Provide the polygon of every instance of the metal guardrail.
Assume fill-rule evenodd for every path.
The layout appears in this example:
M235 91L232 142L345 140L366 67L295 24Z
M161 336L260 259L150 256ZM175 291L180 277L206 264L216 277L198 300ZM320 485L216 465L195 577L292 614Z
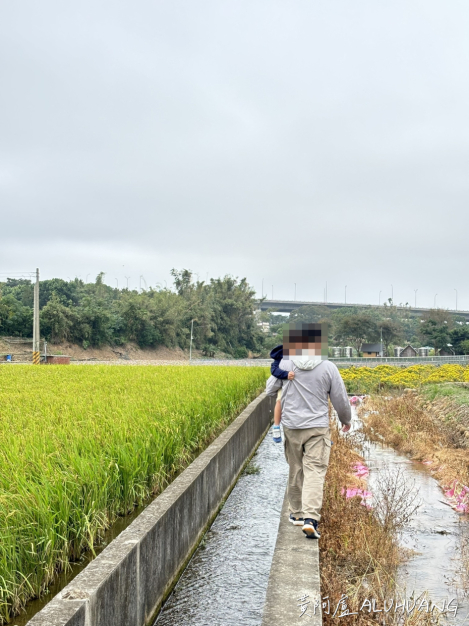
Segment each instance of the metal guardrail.
M191 361L187 361L185 364L189 365L204 366L241 366L264 367L270 367L272 360L270 359L201 359L192 359Z
M418 357L355 357L331 358L330 360L339 367L355 365L360 366L395 365L407 367L411 365L424 364L442 365L443 364L459 364L464 365L469 364L469 355L455 355L453 356L440 356Z
M1 338L5 343L12 344L20 344L18 345L25 344L32 344L33 340L29 338L15 337L1 337Z
M330 358L329 360L334 363L339 367L361 366L374 367L381 365L395 365L405 367L420 364L431 364L435 365L450 364L454 364L469 365L469 355L456 355L452 356L408 357L354 357ZM191 365L220 365L253 366L270 367L272 359L256 359L236 360L232 359L228 360L206 359L192 359Z
M437 357L375 357L365 358L361 357L343 358L330 358L329 360L334 363L339 367L348 367L352 366L363 367L375 367L379 365L395 365L403 367L420 364L431 364L435 365L450 364L454 364L469 365L469 355ZM268 359L192 359L193 360L184 362L185 365L206 366L235 366L270 367L272 360ZM8 353L0 353L0 364L6 362L1 359ZM31 358L28 354L29 359L15 362L31 362ZM8 352L14 356L24 357L26 355L17 355Z

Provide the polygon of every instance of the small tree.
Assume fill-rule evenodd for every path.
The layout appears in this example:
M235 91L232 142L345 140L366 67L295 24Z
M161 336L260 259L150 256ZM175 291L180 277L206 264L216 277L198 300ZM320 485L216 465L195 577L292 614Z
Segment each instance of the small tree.
M427 342L434 346L435 352L440 349L445 349L450 342L450 332L452 329L453 321L451 315L449 315L447 311L440 309L433 309L422 316L420 331L421 337Z
M351 343L356 349L358 355L362 344L362 343L376 339L377 332L377 326L375 321L370 315L358 313L358 314L349 315L341 319L338 325L335 334L335 338L340 341L345 341Z
M45 336L53 343L59 343L70 338L70 332L73 325L76 320L76 316L73 310L62 303L56 293L54 292L49 302L45 305L40 314L41 327Z
M455 350L456 354L467 354L469 351L469 327L464 324L456 326L449 334L450 338L450 342Z
M387 353L389 353L389 348L390 344L401 339L403 335L403 330L401 325L390 319L388 320L380 320L377 324L377 329L380 336L382 336L383 342L386 349Z
M459 345L459 350L458 350L460 354L469 354L469 339L462 341Z
M7 335L27 337L32 335L33 315L32 309L23 305L11 295L0 298L0 335Z

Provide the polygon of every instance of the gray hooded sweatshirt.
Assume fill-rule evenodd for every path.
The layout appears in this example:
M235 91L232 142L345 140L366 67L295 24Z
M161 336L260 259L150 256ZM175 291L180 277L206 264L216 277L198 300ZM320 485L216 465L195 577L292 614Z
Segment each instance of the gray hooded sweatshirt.
M315 427L329 427L328 406L328 395L342 424L349 424L351 420L351 408L343 380L336 365L327 360L323 361L316 357L310 358L303 356L281 360L279 367L286 371L294 371L296 377L292 380L280 380L271 375L267 381L266 388L267 395L274 396L281 387L282 389L282 424L286 427L292 429L303 429Z

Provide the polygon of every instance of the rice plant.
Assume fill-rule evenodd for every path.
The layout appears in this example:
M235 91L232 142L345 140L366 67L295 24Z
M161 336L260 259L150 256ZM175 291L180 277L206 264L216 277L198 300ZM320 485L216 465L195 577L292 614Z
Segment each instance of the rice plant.
M151 495L160 492L263 388L269 371L265 368L246 367L156 367L58 366L34 367L18 365L0 368L0 623L6 622L23 607L29 598L40 596L53 579L55 574L98 542L103 531L120 515L125 515Z

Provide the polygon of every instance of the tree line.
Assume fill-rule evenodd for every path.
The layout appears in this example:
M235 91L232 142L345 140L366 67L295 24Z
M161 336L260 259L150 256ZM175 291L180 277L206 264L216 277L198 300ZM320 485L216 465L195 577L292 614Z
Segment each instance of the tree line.
M191 321L193 320L193 346L210 356L219 351L237 358L245 358L251 353L258 356L267 356L270 349L283 341L283 325L289 321L328 322L330 346L353 346L359 353L362 343L382 342L388 355L394 346L411 344L416 348L425 345L457 354L469 354L469 327L463 316L454 316L441 309L430 310L422 316L414 313L410 307L397 308L390 300L377 309L353 308L330 309L325 306L306 306L293 311L289 317L269 311L256 314L258 303L255 292L246 280L228 276L207 281L194 281L192 271L172 269L173 289L149 289L142 291L114 288L104 283L104 274L100 273L92 284L77 278L69 281L56 278L40 282L40 312L41 336L52 343L70 342L84 347L119 346L133 341L142 348L159 346L189 348ZM33 285L29 279L10 279L0 284L0 336L31 337L33 320ZM270 332L262 332L258 324L261 320L270 322Z
M94 283L85 283L79 278L69 281L56 278L40 282L40 313L41 335L51 343L71 342L85 347L118 346L133 341L142 348L160 346L189 348L191 323L193 319L193 346L210 355L217 350L238 358L248 357L249 352L260 353L263 349L264 336L259 329L255 315L255 293L244 278L240 280L229 276L208 281L194 281L190 270L172 270L174 289L150 289L139 292L135 290L113 288L103 282L104 273L99 273ZM9 336L30 337L32 333L33 315L33 284L27 279L9 279L0 285L0 335Z

